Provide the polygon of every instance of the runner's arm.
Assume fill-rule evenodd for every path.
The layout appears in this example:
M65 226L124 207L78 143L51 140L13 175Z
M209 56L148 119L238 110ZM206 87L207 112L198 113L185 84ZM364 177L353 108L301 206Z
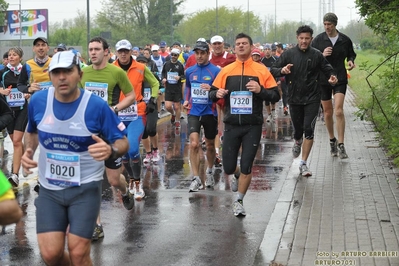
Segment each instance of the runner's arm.
M16 200L15 199L14 192L10 188L5 194L0 197L0 225L3 225L2 226L18 222L22 216L24 214L23 213Z
M158 97L159 89L159 83L157 79L153 73L147 68L145 68L144 73L144 77L145 81L146 81L150 84L151 90L151 97L157 98Z

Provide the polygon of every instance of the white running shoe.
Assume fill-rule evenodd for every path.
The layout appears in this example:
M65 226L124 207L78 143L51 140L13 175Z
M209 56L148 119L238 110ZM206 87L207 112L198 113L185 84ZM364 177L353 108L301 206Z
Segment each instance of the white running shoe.
M202 183L199 177L197 176L195 176L192 181L189 188L189 192L199 192L197 191L203 188L203 187Z
M18 175L13 173L8 179L8 180L11 184L14 187L18 187L19 185L19 177Z
M234 175L233 173L231 180L231 188L232 192L237 192L238 190L238 178L235 173Z
M215 183L214 178L212 171L211 173L206 173L206 175L205 186L209 188L211 187L215 187L214 186Z
M308 168L306 164L302 164L304 165L300 165L299 170L300 168L300 173L303 177L307 177L312 176L312 173Z
M156 163L160 161L160 158L158 149L153 151L152 152L152 159L151 159L153 163Z
M145 194L145 193L142 186L142 182L138 181L134 181L134 197L136 200L140 200L144 198Z
M271 114L270 113L267 117L266 122L269 123L271 122L272 118Z
M239 201L235 201L233 204L233 212L236 217L241 216L246 216L246 212L245 210L242 202L240 203Z
M149 164L151 161L153 156L152 153L146 153L146 157L143 159L143 163L145 164Z

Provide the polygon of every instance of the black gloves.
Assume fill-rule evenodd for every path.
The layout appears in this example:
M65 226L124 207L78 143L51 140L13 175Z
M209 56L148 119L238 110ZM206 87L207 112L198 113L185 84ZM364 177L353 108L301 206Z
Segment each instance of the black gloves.
M153 97L151 97L148 102L146 108L146 114L151 113L152 113L156 110L157 104L157 99Z

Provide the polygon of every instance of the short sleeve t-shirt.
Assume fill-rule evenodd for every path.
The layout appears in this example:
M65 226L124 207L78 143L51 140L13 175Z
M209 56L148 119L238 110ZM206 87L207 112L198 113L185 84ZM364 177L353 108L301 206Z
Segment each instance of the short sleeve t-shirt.
M2 171L0 171L0 202L4 201L5 200L14 199L15 197L15 195L11 189L11 185Z
M82 69L83 75L81 81L79 85L82 88L87 89L91 91L102 98L107 101L110 106L116 105L119 101L120 93L122 92L125 94L132 92L133 87L128 78L126 72L122 69L116 66L111 64L107 64L105 68L98 70L94 69L92 66L88 66Z

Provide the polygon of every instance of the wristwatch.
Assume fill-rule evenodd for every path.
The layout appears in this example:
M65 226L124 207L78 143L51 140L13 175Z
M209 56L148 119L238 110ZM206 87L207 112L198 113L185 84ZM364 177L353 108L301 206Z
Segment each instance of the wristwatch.
M118 147L117 149L114 145L110 144L109 144L111 148L111 154L110 158L115 159L119 158L120 156L119 157L119 152Z
M119 110L117 106L115 105L113 108L113 109L116 114Z

